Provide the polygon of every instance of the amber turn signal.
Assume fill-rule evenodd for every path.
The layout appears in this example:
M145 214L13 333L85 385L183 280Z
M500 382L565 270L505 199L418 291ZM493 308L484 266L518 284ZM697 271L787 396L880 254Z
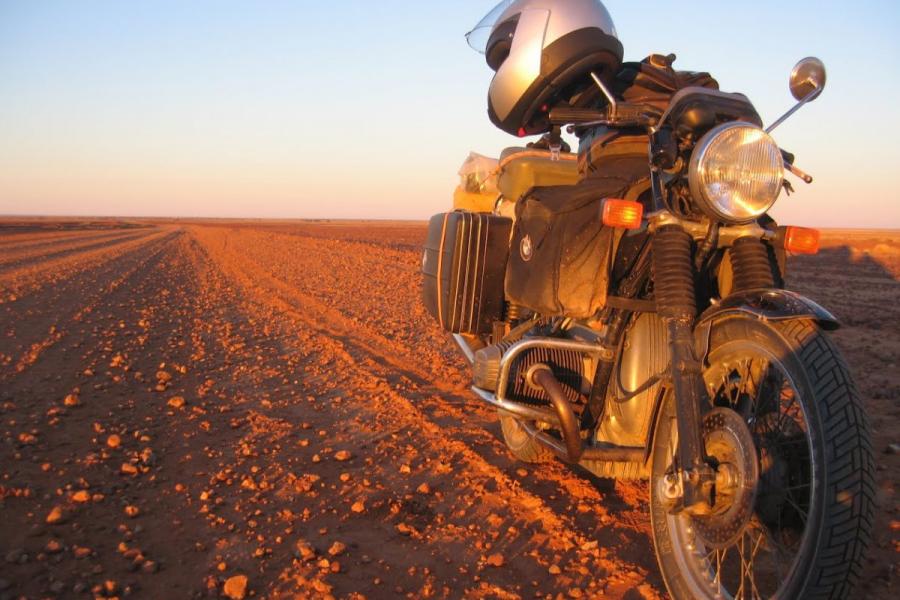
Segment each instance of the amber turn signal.
M815 229L789 226L785 228L784 243L785 250L794 254L815 254L819 251L820 237L820 232Z
M643 209L642 204L638 202L618 199L606 199L603 205L603 209L602 220L604 225L611 227L629 229L636 229L640 227L642 219Z

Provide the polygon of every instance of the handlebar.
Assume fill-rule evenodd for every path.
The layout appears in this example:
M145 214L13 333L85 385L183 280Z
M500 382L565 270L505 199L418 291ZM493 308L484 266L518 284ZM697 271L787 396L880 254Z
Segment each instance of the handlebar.
M659 121L660 111L652 105L618 102L615 109L608 107L602 110L565 107L557 107L550 110L549 115L550 122L554 125L570 125L574 127L581 127L593 125L604 125L610 127L647 127L655 125Z

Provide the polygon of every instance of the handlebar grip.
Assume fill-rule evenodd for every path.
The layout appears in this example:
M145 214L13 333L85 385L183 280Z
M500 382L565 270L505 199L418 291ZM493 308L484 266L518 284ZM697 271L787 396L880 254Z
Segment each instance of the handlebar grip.
M552 123L558 125L585 123L608 119L608 112L599 110L561 107L550 109L549 118Z

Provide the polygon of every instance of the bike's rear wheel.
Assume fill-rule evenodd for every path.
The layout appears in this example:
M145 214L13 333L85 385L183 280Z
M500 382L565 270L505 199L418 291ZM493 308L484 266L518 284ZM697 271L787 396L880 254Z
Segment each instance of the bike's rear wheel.
M659 483L674 468L677 439L674 400L666 399L656 429L652 459L651 514L655 546L661 570L671 595L678 600L697 598L846 598L859 576L873 518L874 502L874 463L866 420L847 368L832 342L812 322L801 320L771 323L736 315L713 325L704 377L711 401L723 411L735 411L742 419L717 432L707 419L707 453L717 460L735 463L732 470L747 469L740 457L741 440L752 437L757 463L739 482L752 482L753 492L733 495L746 506L715 517L690 516L685 512L673 514Z

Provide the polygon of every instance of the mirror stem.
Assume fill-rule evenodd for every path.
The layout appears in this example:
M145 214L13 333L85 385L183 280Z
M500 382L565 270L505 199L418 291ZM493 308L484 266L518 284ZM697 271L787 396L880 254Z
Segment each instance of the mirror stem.
M816 87L785 114L765 129L765 133L770 133L790 117L803 106L812 100L821 92L821 88Z

